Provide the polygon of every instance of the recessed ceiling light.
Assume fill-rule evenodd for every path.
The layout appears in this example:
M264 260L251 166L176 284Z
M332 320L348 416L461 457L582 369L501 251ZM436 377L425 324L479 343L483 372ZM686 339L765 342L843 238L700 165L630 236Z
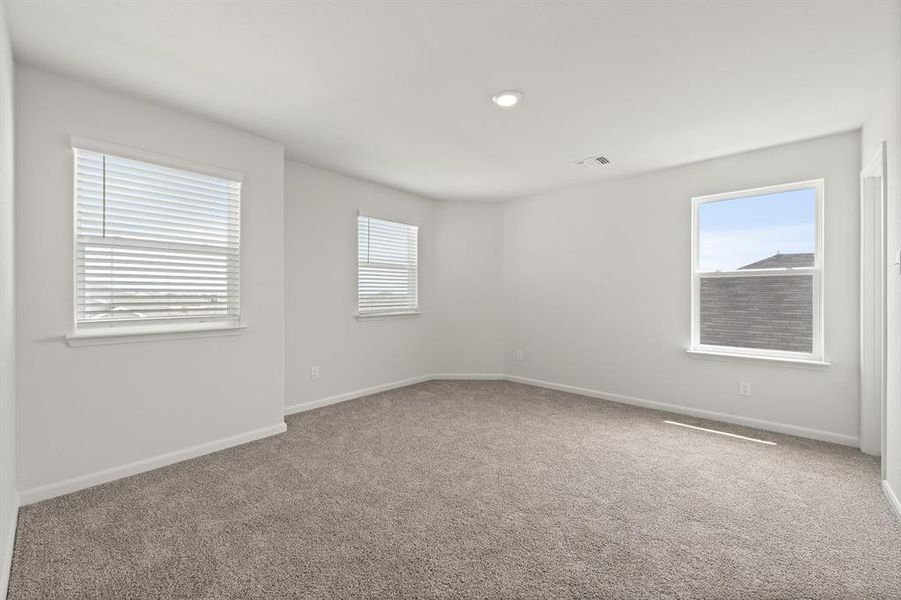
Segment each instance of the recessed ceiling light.
M515 90L506 90L496 93L492 98L493 102L498 106L502 108L509 108L518 104L522 98L522 93Z

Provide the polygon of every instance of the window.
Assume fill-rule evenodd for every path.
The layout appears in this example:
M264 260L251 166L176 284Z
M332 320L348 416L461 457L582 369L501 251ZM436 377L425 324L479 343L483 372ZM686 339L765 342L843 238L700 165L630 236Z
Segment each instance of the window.
M787 359L823 361L822 232L823 181L818 180L697 198L693 198L692 350Z
M76 246L75 251L75 311L76 331L102 325L165 324L210 321L239 321L239 257L240 182L75 147Z
M418 293L418 226L371 217L360 214L358 218L358 317L372 316L414 314L419 312Z

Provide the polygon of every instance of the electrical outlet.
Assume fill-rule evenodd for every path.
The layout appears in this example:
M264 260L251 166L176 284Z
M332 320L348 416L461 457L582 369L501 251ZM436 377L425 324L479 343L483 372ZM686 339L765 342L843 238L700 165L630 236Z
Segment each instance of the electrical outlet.
M524 354L523 350L517 350L516 353L516 360L519 361L523 361L524 359Z
M751 390L751 386L750 382L742 381L741 380L739 388L739 394L743 396L752 396Z
M310 376L312 380L316 380L319 379L320 374L319 370L319 366L312 366L310 370Z

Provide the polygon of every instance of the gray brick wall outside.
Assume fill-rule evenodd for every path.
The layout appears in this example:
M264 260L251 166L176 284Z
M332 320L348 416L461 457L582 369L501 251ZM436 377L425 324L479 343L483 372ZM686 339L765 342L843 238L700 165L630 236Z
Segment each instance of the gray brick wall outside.
M700 285L700 340L701 344L805 352L812 352L813 314L812 275L791 275L787 276L759 276L743 277L737 276L702 278Z

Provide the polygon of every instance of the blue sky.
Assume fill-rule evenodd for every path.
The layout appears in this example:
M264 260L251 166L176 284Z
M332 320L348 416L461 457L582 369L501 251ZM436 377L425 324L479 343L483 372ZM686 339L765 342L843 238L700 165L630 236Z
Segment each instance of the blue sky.
M699 206L699 271L732 270L778 253L814 252L816 236L816 193L814 189L804 189L786 192L704 203Z

